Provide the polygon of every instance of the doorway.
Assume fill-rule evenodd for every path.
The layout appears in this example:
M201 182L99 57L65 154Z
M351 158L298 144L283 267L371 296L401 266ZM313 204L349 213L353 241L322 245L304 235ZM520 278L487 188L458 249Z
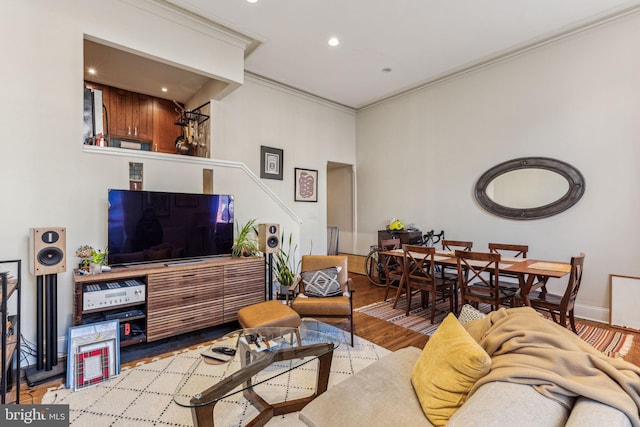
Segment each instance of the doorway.
M327 218L328 236L327 249L328 253L332 253L332 245L335 249L335 240L337 240L337 245L338 253L343 253L350 254L354 253L355 208L355 182L354 169L353 165L335 162L327 162ZM337 227L337 235L334 235L335 227Z

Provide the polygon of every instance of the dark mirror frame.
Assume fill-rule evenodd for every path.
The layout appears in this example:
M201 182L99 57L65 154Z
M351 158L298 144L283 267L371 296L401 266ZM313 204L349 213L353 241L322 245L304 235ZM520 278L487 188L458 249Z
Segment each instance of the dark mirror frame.
M539 219L549 217L565 211L577 203L584 193L585 189L585 180L579 170L567 163L555 159L540 157L525 157L504 162L492 167L479 178L475 187L475 198L482 207L489 212L505 218L521 220ZM566 194L556 201L546 205L533 208L510 208L497 203L490 199L486 192L488 185L497 177L508 172L516 171L520 169L545 169L561 175L569 182L569 188Z

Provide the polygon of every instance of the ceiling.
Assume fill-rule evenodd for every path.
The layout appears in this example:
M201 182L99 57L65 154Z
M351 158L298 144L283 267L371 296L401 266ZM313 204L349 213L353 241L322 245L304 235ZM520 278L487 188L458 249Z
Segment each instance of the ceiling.
M84 76L85 80L103 84L162 98L175 100L184 104L210 80L208 77L148 58L127 51L90 40L84 39ZM89 68L95 68L99 72L92 76L88 71ZM163 86L169 87L171 91L166 93L161 90Z
M355 109L361 108L380 100L543 41L640 6L640 0L386 0L258 0L255 4L244 0L165 0L173 5L187 10L257 40L259 44L246 55L245 71ZM329 37L338 37L341 43L335 47L328 46Z

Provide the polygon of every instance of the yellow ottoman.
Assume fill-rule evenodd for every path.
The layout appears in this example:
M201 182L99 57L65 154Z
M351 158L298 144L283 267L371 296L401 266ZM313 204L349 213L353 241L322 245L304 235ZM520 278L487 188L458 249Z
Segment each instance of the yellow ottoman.
M298 328L301 324L301 319L297 312L288 306L276 300L263 302L242 308L238 312L238 320L242 328L273 327L285 327Z

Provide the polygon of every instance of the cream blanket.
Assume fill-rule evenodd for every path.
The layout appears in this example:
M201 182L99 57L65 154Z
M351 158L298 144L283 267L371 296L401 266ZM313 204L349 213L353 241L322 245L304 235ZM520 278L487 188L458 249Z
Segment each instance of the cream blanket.
M501 309L491 313L484 319L469 322L463 325L492 358L492 368L489 374L478 381L471 391L470 395L483 384L494 381L503 381L533 385L542 394L559 402L570 409L576 396L583 396L619 409L626 414L635 427L640 427L640 367L618 358L609 358L581 339L571 331L542 317L534 310L528 307Z

